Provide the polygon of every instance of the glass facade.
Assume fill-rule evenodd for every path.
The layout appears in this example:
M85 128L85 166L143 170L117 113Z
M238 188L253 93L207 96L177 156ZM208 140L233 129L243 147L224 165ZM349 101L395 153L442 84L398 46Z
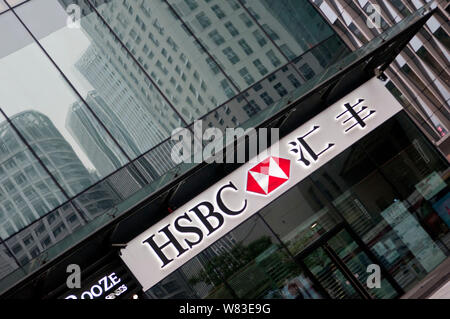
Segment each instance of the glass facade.
M195 121L200 119L204 128L251 127L256 126L369 52L420 17L420 11L353 54L308 1L228 0L0 0L0 242L0 293L87 237L192 168L197 164L176 164L171 155L173 144L170 137L173 130L181 126L192 130ZM382 127L405 133L395 141L376 138L374 143L359 142L354 154L350 150L302 183L295 189L220 240L146 293L149 298L324 298L395 297L429 273L448 252L448 219L444 218L448 194L446 165L407 120L400 116ZM380 259L383 266L383 289L373 293L361 287L367 275L360 270ZM422 229L423 239L433 243L422 248L400 235L405 226ZM367 186L375 183L385 190L375 202L366 196ZM348 168L348 175L340 174L349 156L352 164L364 167L362 171ZM285 211L285 223L275 217L276 205L293 208ZM328 174L331 185L324 183L320 174ZM404 225L392 216L396 212L403 217ZM300 208L295 203L302 196L305 200ZM395 166L409 167L399 173ZM386 258L385 250L393 252Z
M399 297L442 263L449 256L450 238L448 207L450 196L448 163L430 144L428 140L402 111L265 207L254 216L233 230L150 289L144 294L149 298L276 298L301 299L324 298L347 299L369 298L380 299ZM380 265L381 279L380 288L368 288L368 265Z
M34 0L28 1L0 0L0 140L0 232L1 258L0 285L4 288L70 247L138 202L195 165L177 165L170 156L173 144L169 137L175 128L192 127L194 120L201 120L204 127L212 126L220 128L256 125L270 115L270 108L287 106L287 98L350 52L310 4L296 1L180 0L155 1L151 0ZM318 27L313 30L307 26L311 23Z

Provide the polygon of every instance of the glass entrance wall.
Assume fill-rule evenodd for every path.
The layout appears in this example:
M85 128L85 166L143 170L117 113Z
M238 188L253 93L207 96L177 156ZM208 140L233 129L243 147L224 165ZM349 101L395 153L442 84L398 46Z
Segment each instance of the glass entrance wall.
M339 261L344 264L342 267L351 272L359 284L360 285L367 286L367 281L370 280L369 275L370 274L367 270L370 265L376 264L376 261L368 256L363 247L360 246L345 229L341 230L327 242L327 247L331 253L329 254L337 255ZM395 289L389 281L383 276L381 276L380 288L374 289L366 289L373 298L391 298L397 295Z
M400 112L280 197L146 292L148 298L356 298L398 298L445 260L449 254L449 166L445 159L434 150L419 130L413 125L404 112ZM381 275L378 287L372 276L374 264L379 270Z
M392 119L312 175L312 180L329 198L339 213L392 274L405 291L437 266L446 256L449 245L449 233L448 212L444 203L448 201L448 164L425 141L422 135L404 115L400 115Z
M342 272L327 254L324 248L319 247L308 255L304 260L305 266L309 268L315 277L317 277L320 283L328 292L331 298L336 299L361 299L362 297L350 283Z

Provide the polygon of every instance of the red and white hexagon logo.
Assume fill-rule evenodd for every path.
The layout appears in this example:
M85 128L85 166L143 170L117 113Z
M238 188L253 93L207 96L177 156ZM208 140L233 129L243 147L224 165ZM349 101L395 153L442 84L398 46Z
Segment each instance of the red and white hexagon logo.
M290 160L271 156L250 169L247 174L247 191L263 195L267 195L289 180L290 172Z

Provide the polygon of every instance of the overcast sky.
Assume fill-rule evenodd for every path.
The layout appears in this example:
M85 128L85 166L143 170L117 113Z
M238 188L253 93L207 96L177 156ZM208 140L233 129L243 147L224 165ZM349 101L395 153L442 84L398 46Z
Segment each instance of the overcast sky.
M76 95L67 84L57 70L46 57L11 12L0 15L0 80L0 105L9 116L31 109L38 111L47 115L65 138L72 146L79 157L87 168L94 168L87 157L73 139L65 127L65 121L69 108L77 99ZM84 98L92 87L75 68L74 65L90 44L89 40L81 29L71 29L66 27L67 14L55 0L35 0L20 7L17 12L21 18L41 42L44 47L74 85Z

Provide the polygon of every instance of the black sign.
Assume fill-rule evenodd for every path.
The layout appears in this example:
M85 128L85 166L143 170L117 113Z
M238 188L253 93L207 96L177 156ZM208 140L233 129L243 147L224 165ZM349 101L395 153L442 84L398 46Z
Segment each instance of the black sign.
M136 292L140 291L140 287L120 260L118 258L102 267L93 274L86 277L85 279L86 274L82 272L81 275L81 288L77 289L78 288L71 289L60 297L60 299L130 299Z

